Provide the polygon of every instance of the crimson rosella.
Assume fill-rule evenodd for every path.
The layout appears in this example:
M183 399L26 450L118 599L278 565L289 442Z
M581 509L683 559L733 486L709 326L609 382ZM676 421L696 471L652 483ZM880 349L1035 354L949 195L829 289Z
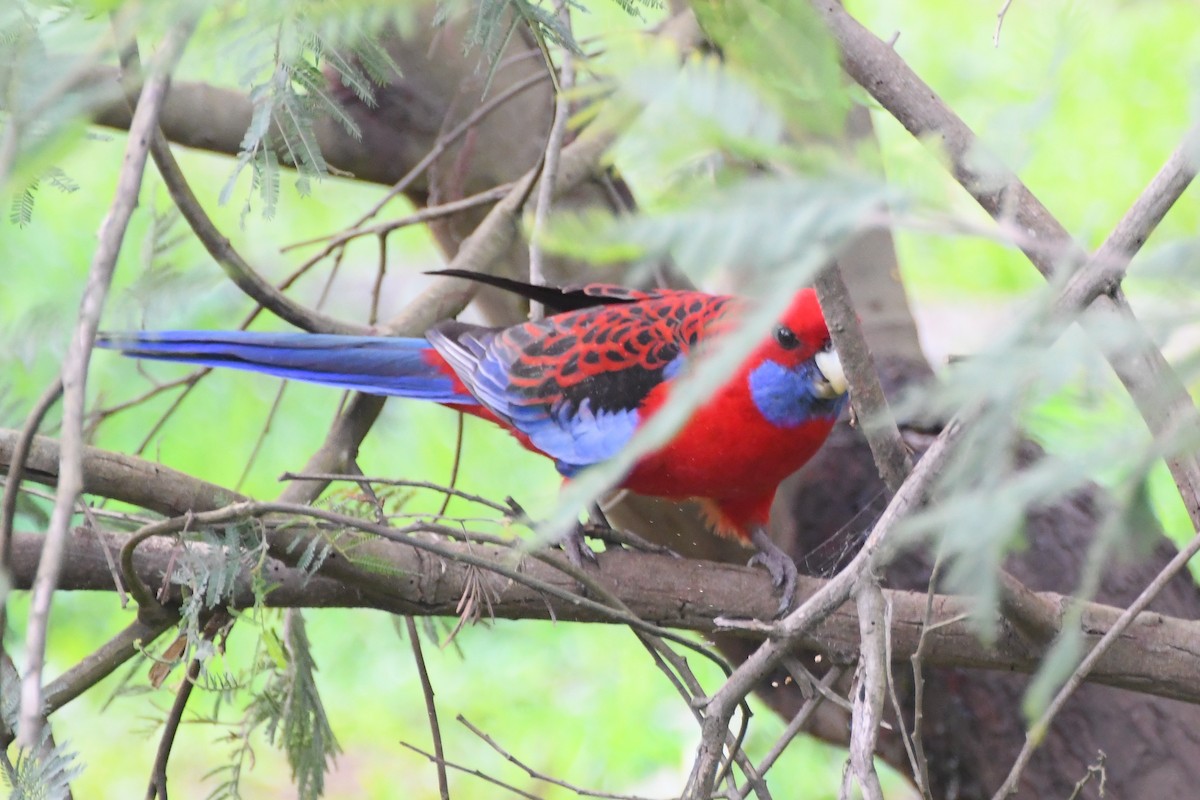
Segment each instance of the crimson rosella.
M733 326L744 300L692 291L662 289L642 291L601 284L563 290L463 272L446 271L459 277L486 282L544 303L549 316L499 329L446 320L430 329L423 339L286 333L177 331L102 335L98 344L137 357L243 369L350 390L431 400L501 425L529 449L550 457L565 478L615 455L668 399L676 380L705 340ZM696 498L704 504L717 532L758 547L754 561L766 567L782 596L781 613L790 605L796 580L796 564L765 535L770 506L781 481L805 463L824 442L844 404L847 384L813 290L800 290L772 332L695 412L667 444L640 459L618 485L636 492L671 499Z

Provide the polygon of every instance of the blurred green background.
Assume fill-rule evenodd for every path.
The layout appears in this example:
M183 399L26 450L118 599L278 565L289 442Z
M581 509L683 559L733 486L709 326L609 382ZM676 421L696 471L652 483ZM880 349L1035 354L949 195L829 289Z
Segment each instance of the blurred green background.
M929 0L899 4L877 1L851 3L854 14L885 40L898 31L897 50L1024 180L1080 241L1095 247L1157 170L1195 117L1200 47L1200 9L1191 1L1013 4L994 48L995 13L1001 5ZM683 785L697 739L696 724L628 630L558 624L498 622L466 628L448 648L425 642L449 757L548 798L572 793L532 781L453 720L460 713L534 768L588 788L666 797ZM112 196L124 140L109 131L91 131L74 137L51 158L80 188L68 194L42 187L30 226L0 223L0 375L0 425L15 426L59 367L101 219ZM322 610L307 613L325 703L343 751L327 784L329 798L436 797L435 768L400 742L430 749L424 705L408 646L387 614ZM975 237L899 232L902 273L919 312L931 352L962 353L986 343L989 319L1001 326L1012 302L1043 283L1019 252ZM168 253L149 259L155 237L169 236L169 200L150 169L102 327L109 329L227 327L250 307L188 237ZM208 377L151 443L146 456L210 481L233 486L243 473L277 392L278 381L226 371ZM267 277L282 278L297 260L279 246L346 225L384 190L329 178L306 198L286 187L274 219L241 213L242 185L228 207L215 202L233 163L210 154L180 153L183 167L216 223ZM126 797L143 792L173 680L156 692L121 697L101 713L114 678L55 715L55 733L77 750L87 769L74 784L76 797ZM367 474L447 481L455 449L456 414L414 402L391 401L362 450L361 465ZM560 482L549 464L483 423L467 419L459 485L492 498L514 495L533 514L549 508ZM279 473L300 467L318 444L341 398L335 391L292 385L243 484L243 492L266 499L280 492ZM887 176L907 192L960 218L986 224L988 219L946 174L936 153L921 146L884 113L875 115ZM49 678L94 649L133 616L110 594L61 595L54 607ZM1131 420L1130 408L1108 381L1084 406L1050 404L1029 422L1051 447ZM835 798L844 756L834 748L807 739L791 747L770 781L777 797ZM171 764L173 797L204 797L212 787L203 776L229 759L228 730L208 724L184 725ZM383 318L396 311L440 258L423 231L412 229L390 239ZM377 258L373 245L354 246L325 308L341 317L365 318ZM89 389L96 405L126 400L150 387L130 363L102 352L94 357ZM243 786L246 797L287 797L292 793L283 756L260 739ZM169 396L104 425L94 444L130 453L147 433L150 409L165 410ZM1171 211L1144 258L1197 231L1200 212L1193 195ZM1188 310L1185 301L1153 281L1137 282L1128 284L1133 303L1151 319L1163 305L1173 313ZM1169 532L1187 532L1171 486L1159 479L1153 493ZM762 752L783 727L773 715L758 707L749 746ZM249 620L236 626L228 647L231 664L253 647L256 628ZM482 797L502 794L472 777L450 773L455 796ZM18 665L26 597L14 597L10 640ZM628 23L614 5L590 23L601 29ZM313 303L322 290L318 278L302 281L295 296ZM411 508L433 510L441 498L417 495ZM184 372L158 364L148 370L161 380ZM209 709L213 700L199 692L192 708ZM902 782L892 778L891 796L906 796Z

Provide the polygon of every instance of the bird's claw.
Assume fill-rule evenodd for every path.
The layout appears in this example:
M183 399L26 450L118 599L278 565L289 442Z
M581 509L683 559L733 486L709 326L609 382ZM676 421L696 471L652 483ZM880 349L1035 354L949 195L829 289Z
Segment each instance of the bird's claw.
M597 565L598 561L595 551L587 545L583 526L577 525L569 532L561 542L561 546L571 564L583 570L588 564Z
M769 572L773 586L780 598L780 603L775 615L776 619L782 617L792 608L798 577L798 570L792 558L772 541L762 529L758 527L752 535L752 542L759 550L749 561L750 566L761 565Z
M577 523L558 544L566 555L570 563L576 567L582 569L588 564L594 565L598 564L596 553L587 545L585 537L585 526ZM510 518L532 524L531 519L520 504L511 496L506 498L506 504L510 510ZM601 518L607 526L607 521Z

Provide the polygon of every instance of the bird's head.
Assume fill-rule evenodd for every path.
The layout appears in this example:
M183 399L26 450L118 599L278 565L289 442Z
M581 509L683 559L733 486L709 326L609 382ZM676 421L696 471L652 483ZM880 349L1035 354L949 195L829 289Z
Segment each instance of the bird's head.
M848 384L838 355L833 348L828 328L813 290L804 289L799 292L772 330L770 337L755 352L748 362L747 379L751 395L759 411L772 423L780 427L793 427L816 417L835 418L844 405Z

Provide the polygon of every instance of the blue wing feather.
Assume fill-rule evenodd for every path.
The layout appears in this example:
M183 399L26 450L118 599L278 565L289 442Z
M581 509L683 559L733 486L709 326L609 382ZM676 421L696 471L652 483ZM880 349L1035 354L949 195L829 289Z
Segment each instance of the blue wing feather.
M544 382L527 358L530 348L541 344L545 340L514 335L514 329L492 329L448 321L427 332L429 341L447 361L482 405L529 438L533 445L554 459L559 473L569 477L584 468L611 458L625 445L635 432L642 419L638 406L644 395L633 398L633 402L625 406L619 404L599 405L593 396L568 396L554 381ZM538 388L534 391L514 382L518 373L525 382L533 382ZM571 355L563 351L552 356L569 362ZM513 341L520 341L524 346L515 346Z

